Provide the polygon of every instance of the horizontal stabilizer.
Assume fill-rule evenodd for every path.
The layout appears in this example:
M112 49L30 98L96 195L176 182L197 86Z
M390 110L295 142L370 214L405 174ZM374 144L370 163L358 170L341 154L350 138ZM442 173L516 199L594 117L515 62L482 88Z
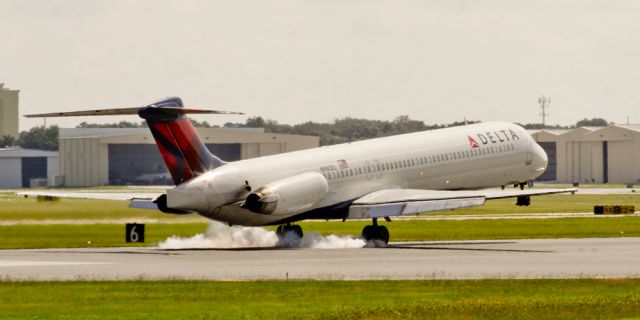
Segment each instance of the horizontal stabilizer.
M31 196L35 197L40 196L59 198L72 198L87 199L108 200L129 201L133 201L134 199L151 201L163 194L163 191L148 191L126 190L121 191L99 190L41 190L37 191L28 191L15 193L19 195L27 197Z
M128 115L138 115L141 108L136 107L132 108L115 108L109 109L89 110L81 111L59 112L23 115L29 118L56 117L90 116ZM178 114L176 115L187 114L237 114L241 115L244 113L238 112L224 111L200 109L169 107L156 107L167 113Z

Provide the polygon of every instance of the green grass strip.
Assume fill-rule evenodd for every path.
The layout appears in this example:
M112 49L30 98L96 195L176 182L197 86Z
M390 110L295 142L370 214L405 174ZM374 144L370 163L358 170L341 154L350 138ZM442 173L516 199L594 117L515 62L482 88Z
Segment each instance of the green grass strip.
M0 319L277 319L560 319L640 318L640 280L603 280L581 279L577 280L474 280L452 281L307 281L210 282L202 281L62 282L0 282Z
M432 220L396 221L389 223L382 223L389 229L391 236L391 241L446 240L475 240L498 239L547 238L580 238L603 237L635 237L640 236L640 217L630 216L614 218L572 218L538 219L450 220ZM345 223L307 222L300 223L304 230L309 231L314 230L322 234L359 234L364 226L371 223L367 221L358 221Z
M396 221L384 224L390 229L391 241L470 240L541 238L579 238L602 237L640 237L640 218L633 216L612 218L581 218L473 220ZM190 237L206 231L207 223L194 223L192 224L146 224L146 244L125 244L125 225L28 225L0 226L0 249L35 248L102 247L153 245L172 236ZM304 222L300 223L305 233L316 232L324 235L333 234L358 236L368 221L349 221L347 222Z
M128 207L128 202L124 201L91 200L83 199L62 199L50 202L38 201L33 197L25 198L12 194L0 193L0 221L13 220L81 219L86 220L136 218L159 219L170 221L172 219L184 219L185 216L168 215L154 210L132 209ZM563 195L552 195L532 197L531 205L526 207L515 207L515 199L489 200L484 206L457 210L432 212L437 215L448 214L454 215L461 214L511 214L534 213L565 213L592 212L594 205L634 205L640 210L640 194L592 195ZM194 215L189 217L198 218Z
M207 223L196 223L192 224L147 224L145 228L145 244L129 244L125 242L125 225L113 224L97 225L26 225L0 226L0 249L28 249L51 248L68 248L134 246L147 246L156 244L174 235L188 237L205 232Z

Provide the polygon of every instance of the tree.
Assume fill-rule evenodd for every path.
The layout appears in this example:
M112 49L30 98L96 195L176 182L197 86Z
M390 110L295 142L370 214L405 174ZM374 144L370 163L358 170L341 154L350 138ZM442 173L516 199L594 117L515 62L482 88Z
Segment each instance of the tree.
M7 135L5 135L0 138L0 148L7 147L15 146L16 144L16 140L13 136Z
M591 120L584 118L586 119L581 120L576 123L576 127L582 127L586 126L597 127L604 127L608 125L608 123L605 119L599 118L595 118L589 119Z
M83 122L76 126L76 128L138 128L147 127L147 123L143 121L138 123L138 122L121 121L117 123L98 124Z
M213 128L217 127L219 126L209 124L207 121L203 121L201 122L193 119L189 119L194 127L201 128Z
M28 131L22 131L19 136L18 145L24 148L34 149L49 150L58 150L58 138L59 130L58 126L53 126L47 127L41 126L32 128Z
M257 117L251 117L247 119L245 125L250 128L264 128L265 126L265 122L263 118L259 116Z

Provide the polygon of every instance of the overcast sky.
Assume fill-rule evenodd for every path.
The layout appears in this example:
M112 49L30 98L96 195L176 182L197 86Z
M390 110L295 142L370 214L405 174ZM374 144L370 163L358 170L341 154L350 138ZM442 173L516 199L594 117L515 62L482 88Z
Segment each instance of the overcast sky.
M9 88L21 90L21 113L136 106L161 97L176 95L182 97L186 105L246 112L247 116L260 116L291 124L309 121L326 121L347 116L374 119L392 119L402 114L429 123L444 123L465 119L540 122L538 97L543 94L552 98L548 123L571 124L584 117L603 117L610 121L640 123L640 1L557 1L500 1L496 0L388 1L192 1L0 0L0 82ZM73 126L82 121L103 123L136 118L108 118L48 119L48 123ZM206 116L196 118L219 124L229 121L244 122L245 116ZM41 124L42 120L20 119L21 131Z

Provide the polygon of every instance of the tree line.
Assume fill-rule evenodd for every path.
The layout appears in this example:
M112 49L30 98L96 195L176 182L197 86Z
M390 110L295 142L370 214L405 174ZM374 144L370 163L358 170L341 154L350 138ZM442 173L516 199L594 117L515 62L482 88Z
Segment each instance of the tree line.
M475 123L479 121L458 121L447 124L426 124L422 121L410 119L407 115L402 115L390 121L353 118L341 118L328 123L321 123L310 121L295 125L281 124L276 121L259 117L250 117L243 123L236 123L228 122L221 126L212 125L205 121L190 120L195 127L214 128L218 127L231 128L264 128L265 132L304 135L318 136L322 146L413 132L451 127ZM8 136L0 137L0 147L17 146L30 149L53 150L58 150L58 126L45 126L33 127L28 131L20 132L18 139ZM543 126L539 124L520 124L527 129L568 129L585 126L599 127L609 125L607 121L601 118L586 119L586 118L571 126ZM80 123L76 128L147 128L146 122L135 122L121 121L117 123L103 124L95 124L84 122Z

